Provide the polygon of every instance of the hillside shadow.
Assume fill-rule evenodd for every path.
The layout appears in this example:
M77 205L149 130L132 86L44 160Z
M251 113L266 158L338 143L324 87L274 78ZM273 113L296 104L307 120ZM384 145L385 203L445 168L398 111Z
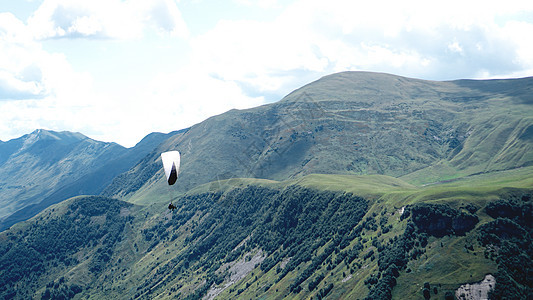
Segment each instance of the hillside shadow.
M532 105L533 103L533 77L525 77L527 78L509 79L481 80L461 80L453 81L456 85L478 91L484 94L488 94L491 96L500 95L503 97L510 97L518 103Z

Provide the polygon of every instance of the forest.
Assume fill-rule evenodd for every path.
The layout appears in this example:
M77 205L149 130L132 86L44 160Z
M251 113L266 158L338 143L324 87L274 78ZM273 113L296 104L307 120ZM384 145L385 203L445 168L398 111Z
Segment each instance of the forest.
M36 294L42 299L66 299L84 297L92 293L107 279L119 282L116 276L124 276L136 264L148 257L154 257L141 281L132 286L131 299L147 299L162 293L186 299L203 299L215 286L223 286L232 276L230 265L238 261L248 261L254 254L259 262L246 280L229 287L227 292L234 297L249 295L252 289L258 297L262 294L290 296L311 295L314 300L336 295L346 287L332 275L342 269L342 278L349 278L368 268L368 275L360 278L368 292L361 299L391 299L399 278L417 271L411 269L412 263L428 255L429 242L442 248L444 239L472 236L485 259L494 262L498 269L494 275L498 283L491 294L494 299L526 299L533 294L532 279L532 195L520 191L504 194L498 199L483 205L421 202L406 206L401 215L381 207L377 210L376 202L347 192L322 191L292 184L283 188L272 188L256 185L249 185L228 190L187 195L178 199L176 212L159 215L129 203L110 198L93 196L72 198L66 205L49 209L27 224L4 232L0 237L4 242L0 244L0 295L6 298L26 298ZM453 299L451 291L434 282L424 282L419 295L427 299L434 297ZM68 269L87 268L89 282L77 281L66 275ZM184 294L191 274L203 274L191 292ZM464 245L464 253L474 253L474 244ZM171 245L178 245L174 255L169 250Z

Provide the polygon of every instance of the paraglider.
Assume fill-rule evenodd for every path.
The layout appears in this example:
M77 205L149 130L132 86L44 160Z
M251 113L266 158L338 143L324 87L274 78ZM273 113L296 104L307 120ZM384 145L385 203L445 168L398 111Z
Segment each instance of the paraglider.
M161 157L167 181L169 187L174 184L177 180L179 171L180 161L180 153L177 151L169 151L161 154ZM172 197L171 201L168 207L168 209L173 211L177 207L172 204Z

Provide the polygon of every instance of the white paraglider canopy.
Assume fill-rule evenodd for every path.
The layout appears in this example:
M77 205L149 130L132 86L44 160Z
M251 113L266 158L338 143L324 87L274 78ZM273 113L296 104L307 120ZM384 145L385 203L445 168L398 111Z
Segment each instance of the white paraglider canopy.
M166 177L167 181L169 185L173 185L176 182L178 175L180 163L180 153L177 151L169 151L161 154L161 156Z

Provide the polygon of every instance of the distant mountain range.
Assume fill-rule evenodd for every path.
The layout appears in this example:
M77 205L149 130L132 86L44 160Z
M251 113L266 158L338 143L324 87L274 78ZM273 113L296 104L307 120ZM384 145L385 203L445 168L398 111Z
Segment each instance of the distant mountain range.
M293 92L278 102L246 110L232 110L185 129L167 134L151 134L133 148L94 141L78 133L38 131L14 140L0 143L0 211L2 215L0 238L0 296L9 299L341 299L457 299L489 294L492 298L527 299L533 295L530 277L533 266L533 79L429 81L378 73L346 72L326 76ZM177 184L168 188L162 168L159 153L170 150L181 151L181 167ZM166 208L170 200L178 207L174 212Z
M115 143L106 143L93 140L79 133L63 132L57 132L39 129L27 135L5 142L0 142L0 231L15 223L33 216L50 205L74 196L88 194L99 194L111 181L114 177L130 168L151 151L160 143L174 133L167 134L153 133L147 136L134 147L127 149Z

